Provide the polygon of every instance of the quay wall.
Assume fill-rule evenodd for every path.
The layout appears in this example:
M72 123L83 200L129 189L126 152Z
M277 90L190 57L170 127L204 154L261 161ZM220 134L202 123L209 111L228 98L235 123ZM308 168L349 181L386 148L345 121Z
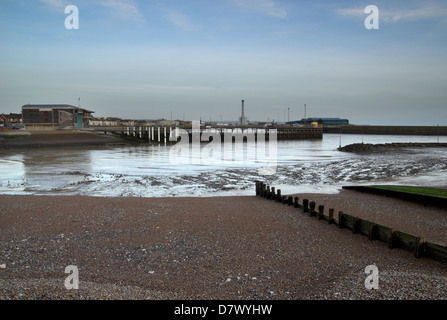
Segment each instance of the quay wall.
M381 126L359 125L347 125L349 126L326 127L322 128L324 133L359 134L369 134L392 135L412 135L447 136L447 126Z

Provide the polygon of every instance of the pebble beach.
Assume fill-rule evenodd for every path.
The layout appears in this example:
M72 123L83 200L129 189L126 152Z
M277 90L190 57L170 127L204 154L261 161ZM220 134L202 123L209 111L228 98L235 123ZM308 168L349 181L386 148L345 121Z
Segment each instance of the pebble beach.
M254 196L228 197L149 198L58 196L2 195L0 201L0 300L178 300L213 300L217 299L246 300L413 300L443 300L447 298L447 264L424 258L416 259L411 252L388 248L385 244L320 221L305 214L299 209ZM413 234L423 234L428 240L439 243L446 242L446 211L403 202L393 199L357 193L353 191L343 191L337 195L300 195L300 199L306 198L351 214L357 212L386 225L395 224ZM375 265L379 272L379 289L365 288L365 267ZM65 288L66 266L76 266L79 271L79 289Z

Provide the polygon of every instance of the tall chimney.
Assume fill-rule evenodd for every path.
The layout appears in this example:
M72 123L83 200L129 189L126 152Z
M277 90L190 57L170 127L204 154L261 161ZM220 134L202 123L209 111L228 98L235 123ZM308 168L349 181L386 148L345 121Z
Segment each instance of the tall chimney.
M244 116L244 100L242 100L242 116Z

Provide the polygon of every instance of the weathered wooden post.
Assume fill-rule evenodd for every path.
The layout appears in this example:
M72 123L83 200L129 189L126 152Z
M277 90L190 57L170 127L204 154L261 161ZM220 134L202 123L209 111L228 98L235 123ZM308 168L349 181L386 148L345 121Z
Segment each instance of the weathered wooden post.
M294 197L290 196L288 198L288 205L291 206L295 203L293 203L293 198Z
M261 181L260 190L260 196L263 197L265 196L265 187L266 187L264 183L262 182Z
M294 207L297 208L299 207L299 197L295 197L294 200Z
M371 223L370 222L369 231L368 237L370 241L374 240L376 237L377 228L377 224L373 223Z
M166 146L167 140L167 129L168 128L164 127L164 142Z
M158 127L157 130L158 138L158 142L161 142L161 140L160 127Z
M416 258L420 258L424 256L425 254L425 252L426 242L424 238L416 237L414 241L414 255Z
M334 209L332 208L329 209L329 214L328 223L331 224L335 223L334 216Z
M282 200L281 191L279 188L277 191L276 201L279 202L283 201Z
M395 248L397 244L398 235L398 231L395 230L395 229L391 229L389 230L388 239L388 247L391 249Z
M271 194L270 199L272 200L276 200L276 189L277 188L273 187L271 189Z
M324 218L324 205L319 205L318 208L318 219L321 220Z
M259 196L259 184L260 182L259 181L255 181L255 188L256 196Z
M310 216L314 216L315 215L315 211L316 203L313 201L312 200L309 204L310 210Z
M271 193L270 186L267 186L266 198L269 199L270 199Z
M309 212L309 200L307 199L303 199L303 210L305 213Z
M288 197L287 196L283 196L282 201L283 204L287 204L288 200L287 201Z
M339 228L343 228L344 226L344 213L341 211L339 211L338 216L338 226Z
M361 223L361 219L357 217L354 220L352 229L352 233L355 234L359 232L360 230Z

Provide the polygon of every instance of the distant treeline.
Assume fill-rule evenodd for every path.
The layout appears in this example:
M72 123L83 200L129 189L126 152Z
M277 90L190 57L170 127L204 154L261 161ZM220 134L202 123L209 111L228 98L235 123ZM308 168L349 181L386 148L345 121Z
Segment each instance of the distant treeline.
M447 126L379 126L357 125L348 125L346 126L326 127L322 128L324 133L332 133L353 134L372 134L395 135L414 135L447 136Z

